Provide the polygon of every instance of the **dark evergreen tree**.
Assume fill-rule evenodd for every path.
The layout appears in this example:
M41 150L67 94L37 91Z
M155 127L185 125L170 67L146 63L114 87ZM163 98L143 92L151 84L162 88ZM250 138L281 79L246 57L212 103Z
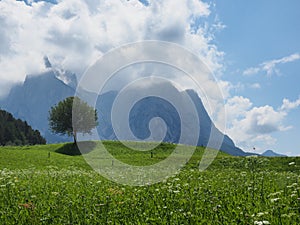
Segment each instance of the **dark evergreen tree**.
M15 119L10 113L3 110L0 110L0 145L4 146L5 145L27 145L42 144L46 144L46 140L43 138L38 130L33 130L30 125L28 125L26 121L23 121L19 119Z

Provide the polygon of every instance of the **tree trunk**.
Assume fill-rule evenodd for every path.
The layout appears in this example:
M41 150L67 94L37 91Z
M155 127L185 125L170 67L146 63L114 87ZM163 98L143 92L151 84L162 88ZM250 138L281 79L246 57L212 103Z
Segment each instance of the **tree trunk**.
M73 131L73 132L74 145L77 145L77 135L76 131Z

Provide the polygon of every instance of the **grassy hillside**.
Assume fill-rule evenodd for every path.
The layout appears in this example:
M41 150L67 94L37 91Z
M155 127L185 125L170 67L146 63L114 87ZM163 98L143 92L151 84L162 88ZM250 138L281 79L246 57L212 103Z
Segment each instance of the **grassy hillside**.
M121 185L107 180L91 169L82 156L77 153L72 144L54 144L54 145L19 147L0 147L0 218L1 224L263 224L296 224L300 224L300 158L288 158L234 157L219 152L217 157L207 170L200 172L198 167L203 151L202 147L197 148L192 158L180 173L169 178L163 182L148 186L134 187ZM118 142L105 142L106 147L114 157L124 162L134 165L150 165L156 163L170 155L174 148L173 144L162 144L152 151L152 159L150 151L132 151ZM137 147L148 144L136 143Z

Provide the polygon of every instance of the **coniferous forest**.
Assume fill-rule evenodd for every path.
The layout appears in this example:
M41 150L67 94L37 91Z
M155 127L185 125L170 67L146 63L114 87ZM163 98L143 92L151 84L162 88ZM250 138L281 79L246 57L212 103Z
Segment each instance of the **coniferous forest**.
M29 145L42 144L46 144L46 140L42 137L39 131L37 130L32 129L30 125L28 125L26 121L23 121L19 119L15 119L9 112L2 110L0 110L0 145L4 146L5 145Z

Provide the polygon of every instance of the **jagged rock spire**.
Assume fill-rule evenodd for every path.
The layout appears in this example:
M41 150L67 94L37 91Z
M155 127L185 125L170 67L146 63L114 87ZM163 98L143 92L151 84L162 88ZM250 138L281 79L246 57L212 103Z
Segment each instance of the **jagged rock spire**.
M46 68L52 68L52 65L48 57L46 56L44 56L43 60L44 58L44 64Z

